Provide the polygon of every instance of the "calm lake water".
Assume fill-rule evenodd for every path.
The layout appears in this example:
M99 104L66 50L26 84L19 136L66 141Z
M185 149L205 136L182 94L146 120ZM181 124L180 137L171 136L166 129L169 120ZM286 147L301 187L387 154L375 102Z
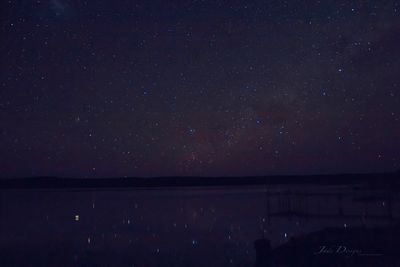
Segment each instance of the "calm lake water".
M253 242L264 236L270 240L273 248L283 244L291 238L330 227L349 228L360 226L372 227L377 226L390 226L399 221L399 205L398 198L387 191L346 186L289 186L278 185L268 186L148 189L108 190L0 190L0 256L1 266L212 266L254 266L256 257Z

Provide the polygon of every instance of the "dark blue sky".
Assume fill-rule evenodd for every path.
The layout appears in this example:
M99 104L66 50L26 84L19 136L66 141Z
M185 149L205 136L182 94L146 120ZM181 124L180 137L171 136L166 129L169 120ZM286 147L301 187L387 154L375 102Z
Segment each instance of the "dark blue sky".
M78 1L54 0L50 1L5 1L1 2L0 55L0 169L2 177L44 175L86 177L198 175L204 176L225 175L255 175L392 171L400 168L400 3L395 1L307 1L200 1Z

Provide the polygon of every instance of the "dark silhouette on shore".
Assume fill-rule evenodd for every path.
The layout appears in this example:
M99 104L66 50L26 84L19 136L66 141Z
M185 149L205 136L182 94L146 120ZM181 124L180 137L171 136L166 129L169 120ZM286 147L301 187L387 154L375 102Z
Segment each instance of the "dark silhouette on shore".
M286 243L271 250L260 244L267 244L269 240L263 239L255 240L257 257L257 262L256 267L282 266L289 267L297 267L301 266L308 267L320 266L335 267L341 266L345 267L356 266L400 266L400 224L388 227L380 227L368 228L364 227L344 228L329 228L319 231L292 238ZM259 264L258 258L262 259ZM269 256L269 260L265 258Z
M256 253L256 260L255 267L270 267L272 262L272 251L271 247L270 242L268 239L262 238L260 239L259 239L254 242L254 246Z

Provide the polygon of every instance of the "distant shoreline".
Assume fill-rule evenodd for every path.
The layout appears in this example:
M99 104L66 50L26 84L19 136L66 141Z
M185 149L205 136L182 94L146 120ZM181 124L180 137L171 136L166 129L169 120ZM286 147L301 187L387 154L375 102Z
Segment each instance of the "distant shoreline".
M274 176L254 177L159 177L145 178L141 177L121 178L70 178L48 177L16 178L6 178L0 179L0 189L25 189L78 188L96 189L97 188L153 188L186 187L229 186L285 185L355 185L360 184L382 186L400 185L400 172L395 173L352 174L326 175Z

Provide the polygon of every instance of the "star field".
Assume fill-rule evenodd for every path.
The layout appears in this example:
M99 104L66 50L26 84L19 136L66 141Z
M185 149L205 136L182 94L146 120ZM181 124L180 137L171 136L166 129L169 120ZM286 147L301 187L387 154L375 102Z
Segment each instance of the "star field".
M221 176L393 171L400 168L400 94L400 2L396 1L297 1L79 1L53 0L49 1L4 1L1 5L0 120L0 162L1 176L39 176L108 177L135 176Z

